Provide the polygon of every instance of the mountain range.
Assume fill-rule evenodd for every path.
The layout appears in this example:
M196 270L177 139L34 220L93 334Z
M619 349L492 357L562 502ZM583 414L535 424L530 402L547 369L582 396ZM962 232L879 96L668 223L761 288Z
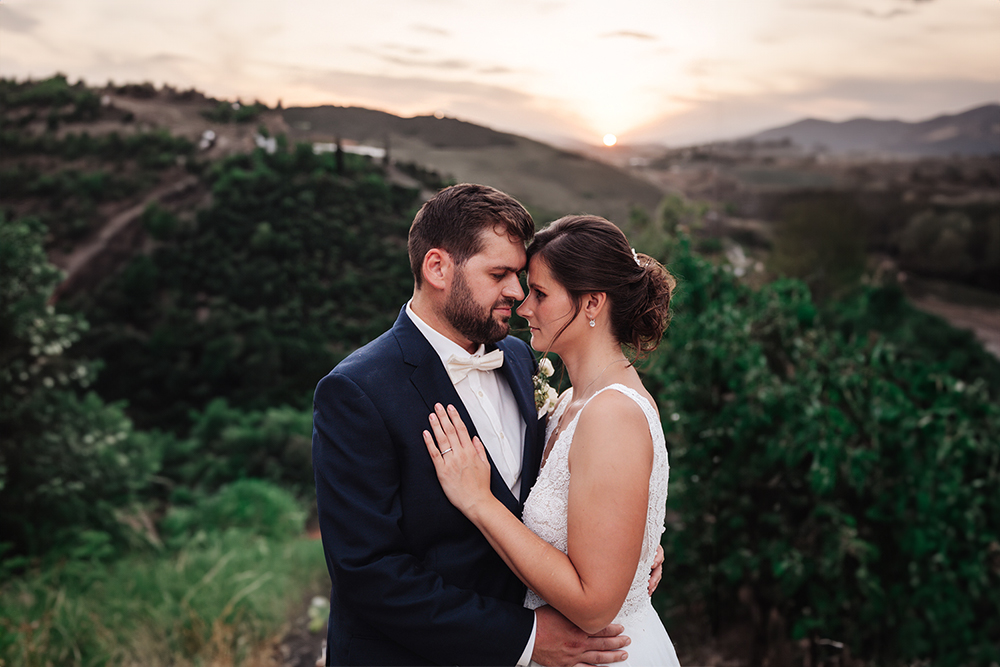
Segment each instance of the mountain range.
M1000 104L988 104L961 113L938 116L928 120L913 122L859 118L841 122L833 122L810 118L784 126L759 132L747 138L758 143L787 140L809 152L824 152L836 154L863 154L918 157L922 156L981 155L1000 154Z

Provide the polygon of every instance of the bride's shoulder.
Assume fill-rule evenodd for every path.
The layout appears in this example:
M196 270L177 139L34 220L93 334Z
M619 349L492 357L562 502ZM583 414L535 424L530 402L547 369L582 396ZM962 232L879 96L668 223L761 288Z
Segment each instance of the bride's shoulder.
M622 471L629 470L635 465L647 471L652 464L654 446L648 419L643 409L631 395L620 391L608 390L595 395L581 412L570 452L570 458L577 461L587 468L602 469L606 466L619 467Z
M649 421L643 408L638 401L648 400L637 392L626 392L608 388L594 396L581 412L579 428L583 433L592 432L617 435L617 439L644 440L649 437Z

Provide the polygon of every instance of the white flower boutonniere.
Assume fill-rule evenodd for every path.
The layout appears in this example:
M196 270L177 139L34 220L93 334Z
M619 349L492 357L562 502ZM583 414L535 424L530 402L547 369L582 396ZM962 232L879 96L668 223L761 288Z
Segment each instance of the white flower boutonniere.
M549 385L548 380L554 373L554 368L550 360L546 358L542 358L539 362L539 368L538 373L533 376L534 396L539 420L553 410L558 399L558 394L554 388Z

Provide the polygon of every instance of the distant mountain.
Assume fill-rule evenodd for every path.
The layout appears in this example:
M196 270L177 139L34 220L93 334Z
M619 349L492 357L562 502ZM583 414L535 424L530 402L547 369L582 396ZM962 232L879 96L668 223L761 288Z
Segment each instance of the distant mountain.
M810 152L828 152L837 154L856 153L925 156L974 155L1000 154L1000 104L990 104L952 115L943 115L924 121L911 123L895 120L879 120L860 118L841 122L807 119L785 126L764 131L748 137L755 142L788 140Z
M564 214L585 213L600 215L620 224L627 222L630 210L637 206L652 212L663 198L663 191L653 184L616 167L587 157L579 152L560 149L544 143L448 117L422 116L406 118L375 110L353 107L319 106L315 107L288 107L282 113L293 141L331 142L336 139L388 150L392 163L416 163L455 180L488 184L509 193L527 206L540 225Z

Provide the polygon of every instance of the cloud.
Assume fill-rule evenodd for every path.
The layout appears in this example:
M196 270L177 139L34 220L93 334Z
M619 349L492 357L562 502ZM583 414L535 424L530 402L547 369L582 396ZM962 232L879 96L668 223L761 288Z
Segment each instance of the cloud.
M410 45L394 43L386 43L381 46L388 50L397 51L410 54L411 55L421 55L426 53L426 49Z
M500 74L507 74L514 73L516 70L503 66L492 66L488 67L479 68L478 73L487 75Z
M0 4L0 30L21 34L27 34L32 32L41 23L38 19L14 9L4 4Z
M551 137L585 133L587 125L577 113L564 105L550 103L549 107L535 96L500 86L485 84L471 80L445 81L424 77L399 77L361 74L336 70L323 70L275 65L273 71L275 78L293 89L282 94L286 106L301 104L330 104L362 106L401 115L424 115L440 109L450 116L502 130L535 137Z
M869 17L879 19L890 19L915 13L914 10L908 9L893 9L886 12L878 12L868 9L863 10L863 14Z
M859 7L841 3L821 1L819 2L806 2L798 3L792 6L801 9L843 13L883 20L914 14L916 10L912 8L895 8L879 11L864 7ZM915 4L933 0L907 0Z
M462 70L470 68L470 62L459 59L448 59L432 60L399 56L388 54L373 54L380 59L385 62L406 67L417 67L442 70Z
M600 35L601 38L626 38L640 40L655 41L659 38L651 34L634 31L622 30L611 32Z
M415 24L410 27L416 31L439 36L450 36L450 32L444 29L435 26L431 26L424 24Z
M668 115L630 132L624 137L629 141L645 141L682 145L737 138L810 117L839 121L861 117L920 121L946 113L955 113L1000 100L995 81L940 79L910 80L844 78L825 80L796 91L763 93L754 95L672 98L672 102L683 104L687 110Z

